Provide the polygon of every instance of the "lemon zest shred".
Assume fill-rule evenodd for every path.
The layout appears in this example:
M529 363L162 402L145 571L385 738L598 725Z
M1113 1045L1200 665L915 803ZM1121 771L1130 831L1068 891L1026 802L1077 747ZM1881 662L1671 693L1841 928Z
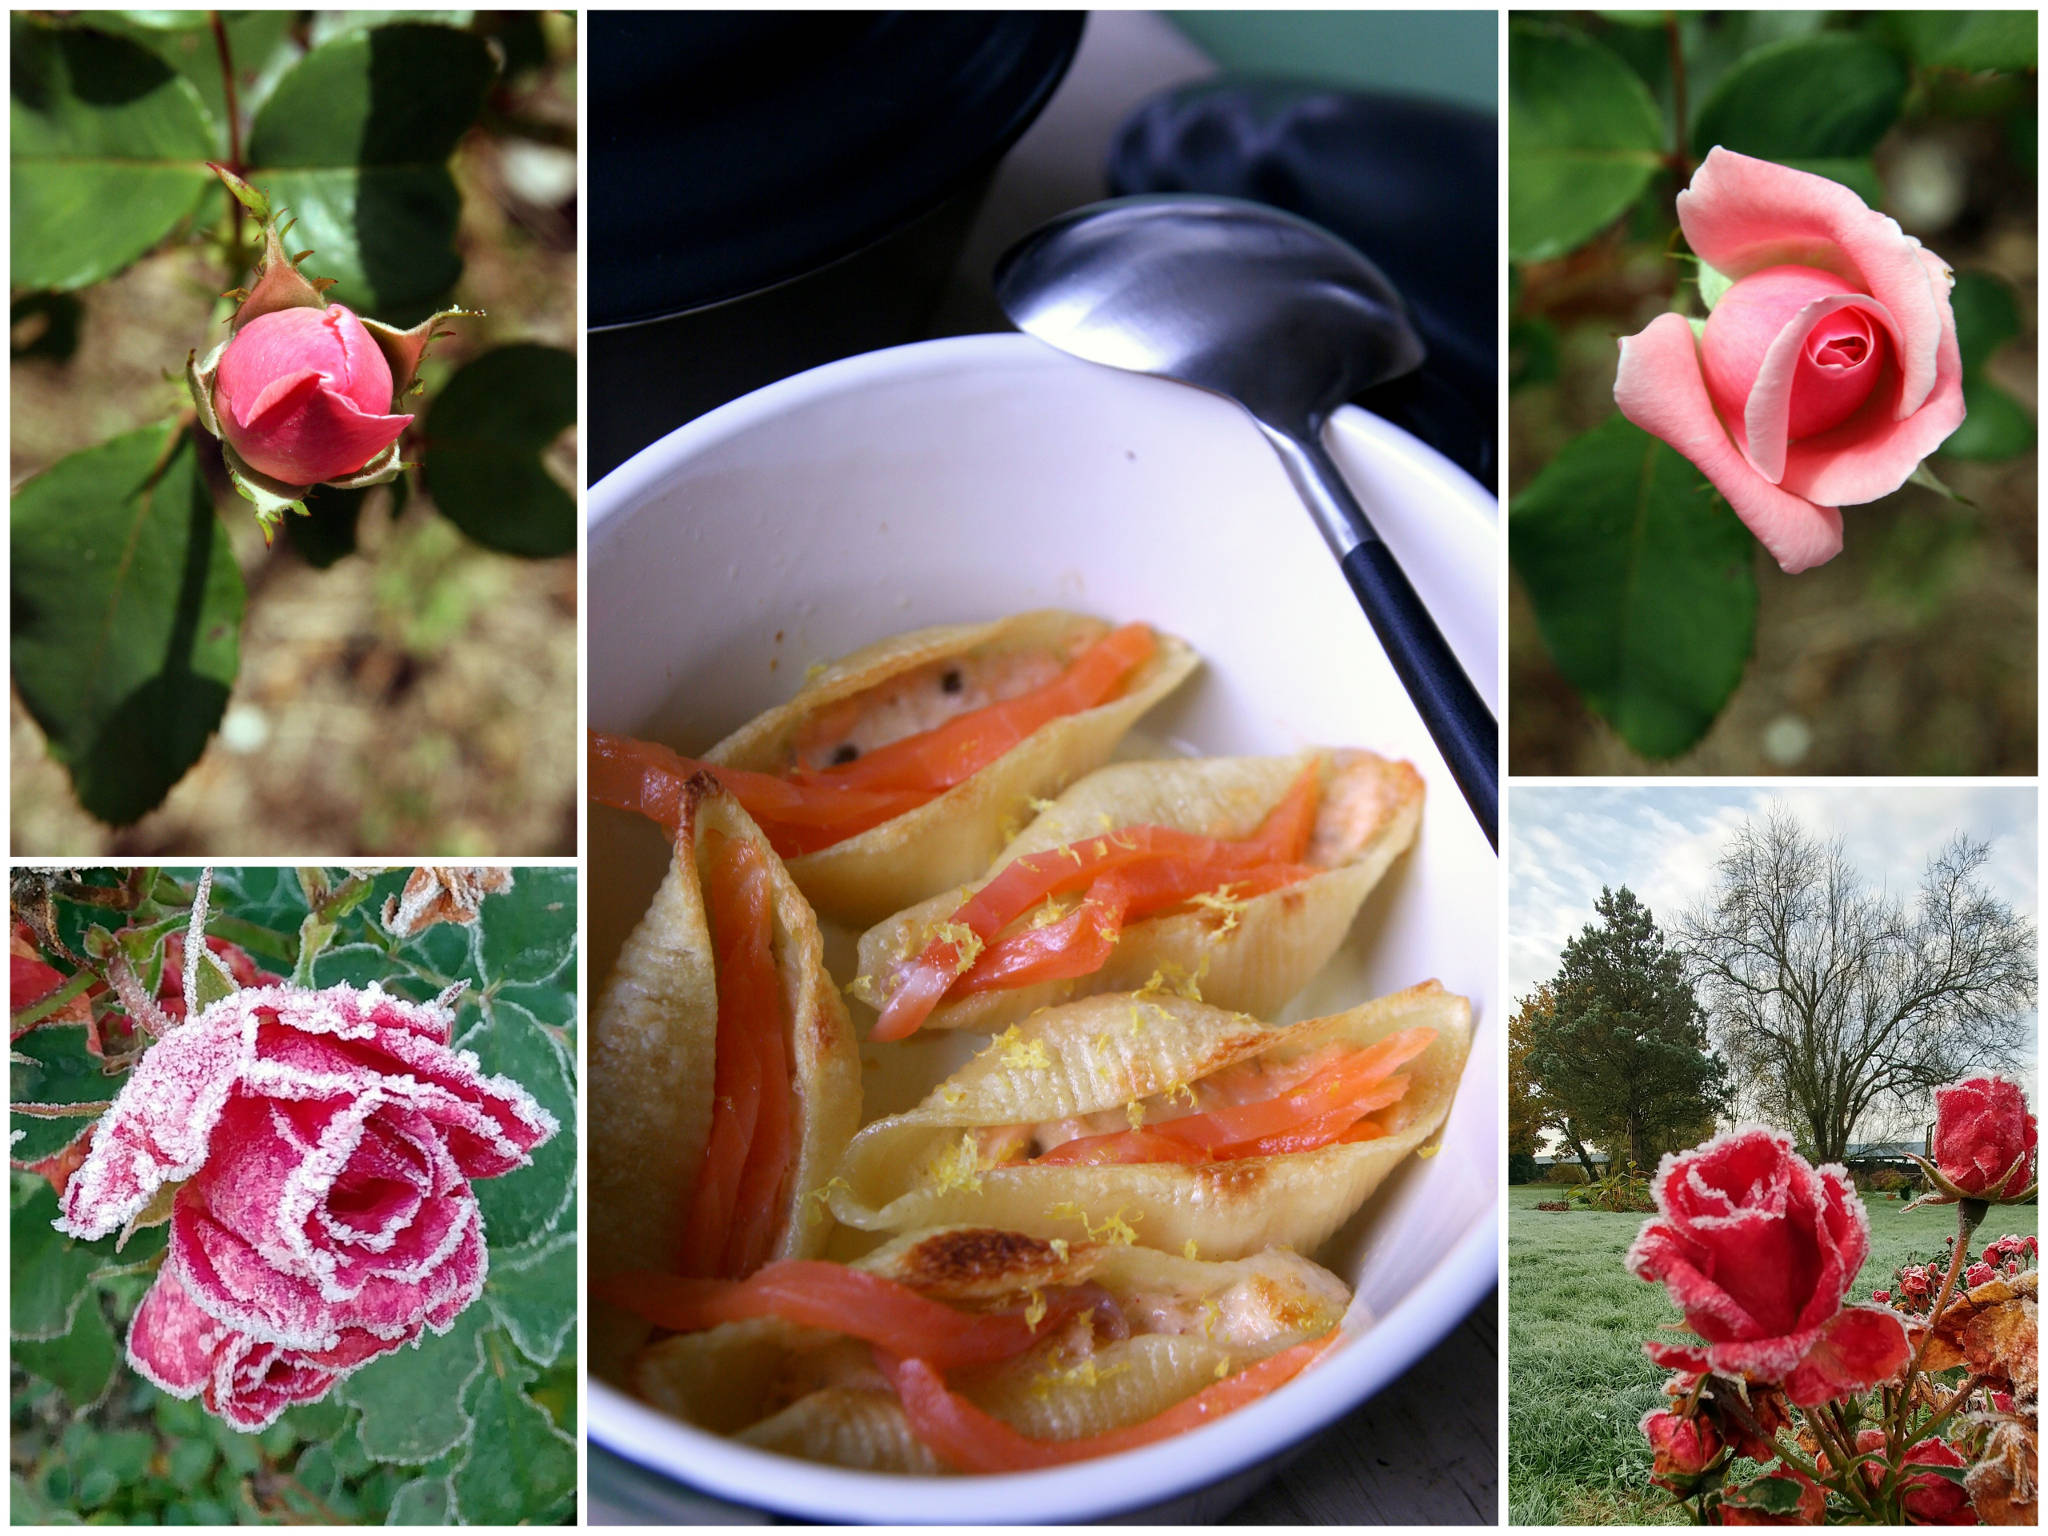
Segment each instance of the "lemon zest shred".
M958 1188L980 1194L984 1185L979 1177L980 1163L978 1142L972 1132L965 1132L959 1142L938 1155L931 1164L930 1175L938 1193L947 1193Z
M1204 1297L1203 1302L1203 1310L1202 1329L1205 1337L1213 1337L1216 1326L1222 1316L1220 1306L1214 1297Z
M1126 1116L1131 1130L1135 1131L1141 1129L1145 1123L1146 1113L1142 1099L1133 1098L1125 1106Z
M1031 795L1026 797L1026 802L1030 810L1035 814L1041 814L1052 809L1056 802L1035 795Z
M1219 1360L1214 1373L1216 1381L1226 1380L1231 1373L1231 1363L1229 1357L1226 1355Z
M1021 1036L1017 1025L1012 1024L997 1038L996 1045L1000 1048L1003 1066L1012 1070L1029 1070L1050 1071L1053 1065L1044 1042L1038 1039L1024 1040Z
M1197 1242L1192 1238L1188 1238L1183 1245L1183 1256L1188 1260L1193 1261L1198 1259Z
M1037 1287L1031 1287L1028 1293L1029 1299L1024 1315L1024 1319L1029 1330L1035 1331L1046 1315L1048 1310L1046 1300Z
M955 948L954 975L963 975L972 967L983 951L985 941L966 923L948 921L937 925L931 932L930 943L949 943Z
M1069 1258L1069 1245L1066 1239L1060 1238L1053 1238L1048 1241L1057 1261L1064 1262Z
M808 1193L805 1198L808 1207L807 1224L814 1225L828 1217L831 1194L834 1188L846 1189L851 1192L852 1186L843 1178L835 1175Z
M1054 897L1048 895L1043 907L1035 911L1028 924L1028 930L1035 931L1050 926L1062 920L1067 915Z
M1083 1228L1090 1240L1124 1246L1134 1246L1138 1240L1133 1225L1122 1218L1124 1208L1120 1206L1100 1223L1092 1221L1081 1206L1071 1201L1061 1201L1050 1207L1049 1214L1055 1219L1068 1219L1077 1221ZM1133 1219L1142 1219L1141 1212Z
M1058 851L1062 856L1070 857L1078 868L1084 864L1084 859L1077 845L1073 844L1064 844Z
M805 670L803 682L807 686L814 682L830 669L830 663L823 661L813 661Z
M1231 896L1230 892L1235 882L1228 882L1212 891L1198 893L1188 899L1190 905L1222 915L1222 922L1210 932L1211 942L1226 935L1239 926L1240 916L1247 904L1244 899Z

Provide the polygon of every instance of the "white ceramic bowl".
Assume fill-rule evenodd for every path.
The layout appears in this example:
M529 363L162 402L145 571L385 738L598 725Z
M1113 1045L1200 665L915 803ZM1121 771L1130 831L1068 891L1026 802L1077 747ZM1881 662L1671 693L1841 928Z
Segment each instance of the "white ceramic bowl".
M1474 1000L1478 1037L1438 1156L1408 1163L1319 1256L1357 1290L1344 1344L1291 1384L1218 1423L1137 1452L1049 1471L993 1478L908 1478L839 1470L769 1455L692 1429L593 1379L588 1415L593 1440L634 1461L735 1501L820 1519L896 1522L1081 1521L1178 1497L1288 1449L1373 1394L1444 1336L1495 1283L1498 1170L1497 863L1274 455L1235 405L1189 388L1079 362L1020 335L935 341L851 358L772 385L690 423L631 459L592 490L589 538L589 721L698 750L796 689L807 666L897 631L1054 605L1154 623L1191 641L1206 665L1139 728L1154 742L1211 754L1282 753L1310 744L1360 745L1413 760L1428 782L1422 836L1370 899L1345 950L1290 1016L1310 1016L1434 976ZM1380 420L1348 407L1332 426L1332 451L1485 696L1497 699L1496 504L1430 448ZM594 807L590 824L591 975L602 978L664 867L659 835Z

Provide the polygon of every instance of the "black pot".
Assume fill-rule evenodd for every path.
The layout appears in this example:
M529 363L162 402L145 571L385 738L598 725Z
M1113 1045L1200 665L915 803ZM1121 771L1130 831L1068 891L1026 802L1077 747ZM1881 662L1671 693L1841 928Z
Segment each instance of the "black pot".
M590 15L590 404L586 451L592 479L683 422L771 381L847 355L917 339L938 302L997 161L1050 99L1079 45L1081 13L598 13Z

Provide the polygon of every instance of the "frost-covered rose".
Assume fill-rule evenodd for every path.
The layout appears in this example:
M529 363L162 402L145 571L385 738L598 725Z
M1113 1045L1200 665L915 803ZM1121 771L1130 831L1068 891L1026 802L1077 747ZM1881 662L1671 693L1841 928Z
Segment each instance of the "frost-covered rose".
M1661 315L1637 336L1623 338L1614 396L1623 415L1693 460L1783 568L1794 573L1831 560L1842 545L1841 506L1870 502L1897 490L1965 418L1960 357L1949 295L1954 279L1945 263L1838 182L1715 147L1675 202L1681 229L1703 268L1701 288L1713 303L1703 327L1676 313Z
M394 380L386 355L353 312L338 303L319 307L288 307L252 319L236 333L219 357L212 397L222 434L251 468L288 485L307 486L355 475L399 438L413 417L393 414Z
M2033 1183L2037 1136L2036 1118L2029 1112L2023 1090L2015 1083L1998 1076L1980 1076L1935 1090L1936 1122L1933 1140L1933 1160L1943 1177L1963 1195L1992 1200L2017 1196Z
M1788 1136L1760 1128L1743 1128L1662 1160L1651 1187L1659 1215L1646 1223L1627 1254L1628 1265L1640 1278L1663 1283L1705 1349L1649 1343L1647 1353L1664 1367L1782 1384L1789 1399L1803 1407L1888 1381L1905 1364L1908 1352L1904 1323L1889 1309L1842 1304L1868 1253L1868 1217L1844 1169L1834 1165L1816 1169L1793 1151Z
M85 1240L110 1235L176 1184L166 1261L131 1325L127 1356L139 1372L179 1398L203 1395L207 1407L237 1429L260 1429L293 1403L317 1399L341 1376L431 1330L444 1333L481 1291L486 1269L485 1232L470 1181L519 1168L557 1130L555 1119L510 1079L482 1075L474 1055L449 1048L452 1009L391 997L374 985L309 991L280 986L250 987L214 1003L151 1046L98 1126L89 1155L65 1187L58 1228Z
M1721 1449L1721 1442L1711 1423L1699 1416L1689 1417L1665 1410L1653 1410L1644 1415L1638 1426L1651 1445L1653 1456L1652 1480L1668 1487L1674 1479L1682 1480L1694 1478L1704 1471Z

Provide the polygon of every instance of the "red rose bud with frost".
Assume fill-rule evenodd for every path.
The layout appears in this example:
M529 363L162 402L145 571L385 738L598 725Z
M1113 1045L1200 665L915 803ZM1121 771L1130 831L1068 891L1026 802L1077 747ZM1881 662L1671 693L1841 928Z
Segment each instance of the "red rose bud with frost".
M1913 1466L1962 1468L1970 1464L1955 1447L1937 1436L1916 1442L1905 1451L1901 1478L1898 1487L1900 1508L1914 1524L1979 1524L1964 1487L1935 1472L1912 1473ZM1883 1460L1886 1444L1885 1432L1877 1428L1864 1428L1857 1433L1856 1448L1859 1454L1875 1453L1877 1459L1861 1461L1857 1466L1867 1487L1874 1493L1881 1489L1887 1472Z
M1990 1264L1979 1262L1969 1266L1964 1275L1964 1283L1971 1288L1985 1284L1996 1278L1996 1271Z
M131 1326L127 1356L136 1370L176 1397L202 1397L208 1409L239 1430L262 1429L292 1404L318 1399L343 1375L431 1330L442 1334L481 1292L487 1265L484 1231L470 1181L513 1171L558 1130L555 1119L512 1080L482 1074L474 1055L449 1048L453 1008L390 997L376 985L313 990L256 986L218 1000L149 1048L98 1125L89 1154L64 1189L58 1228L85 1241L105 1237L143 1213L167 1186L176 1186L167 1258Z
M1817 1170L1793 1151L1789 1137L1757 1127L1724 1133L1690 1152L1665 1156L1651 1185L1659 1215L1646 1224L1626 1255L1629 1266L1641 1279L1662 1283L1705 1348L1648 1343L1645 1350L1658 1365L1782 1385L1791 1401L1804 1407L1867 1389L1898 1374L1910 1354L1903 1320L1886 1308L1842 1305L1869 1252L1868 1217L1845 1171L1834 1164Z
M1640 1422L1639 1427L1653 1449L1652 1479L1668 1487L1674 1486L1670 1479L1691 1479L1703 1472L1722 1447L1712 1425L1703 1418L1682 1416L1665 1410L1651 1410Z
M214 385L214 405L225 440L258 472L289 485L311 485L356 474L399 438L413 417L389 414L394 399L390 364L354 313L340 304L319 308L289 308L261 315L237 332L220 357Z
M1935 1090L1936 1121L1931 1159L1952 1195L1994 1201L2018 1198L2033 1184L2038 1130L2020 1086L1999 1076L1980 1076Z

